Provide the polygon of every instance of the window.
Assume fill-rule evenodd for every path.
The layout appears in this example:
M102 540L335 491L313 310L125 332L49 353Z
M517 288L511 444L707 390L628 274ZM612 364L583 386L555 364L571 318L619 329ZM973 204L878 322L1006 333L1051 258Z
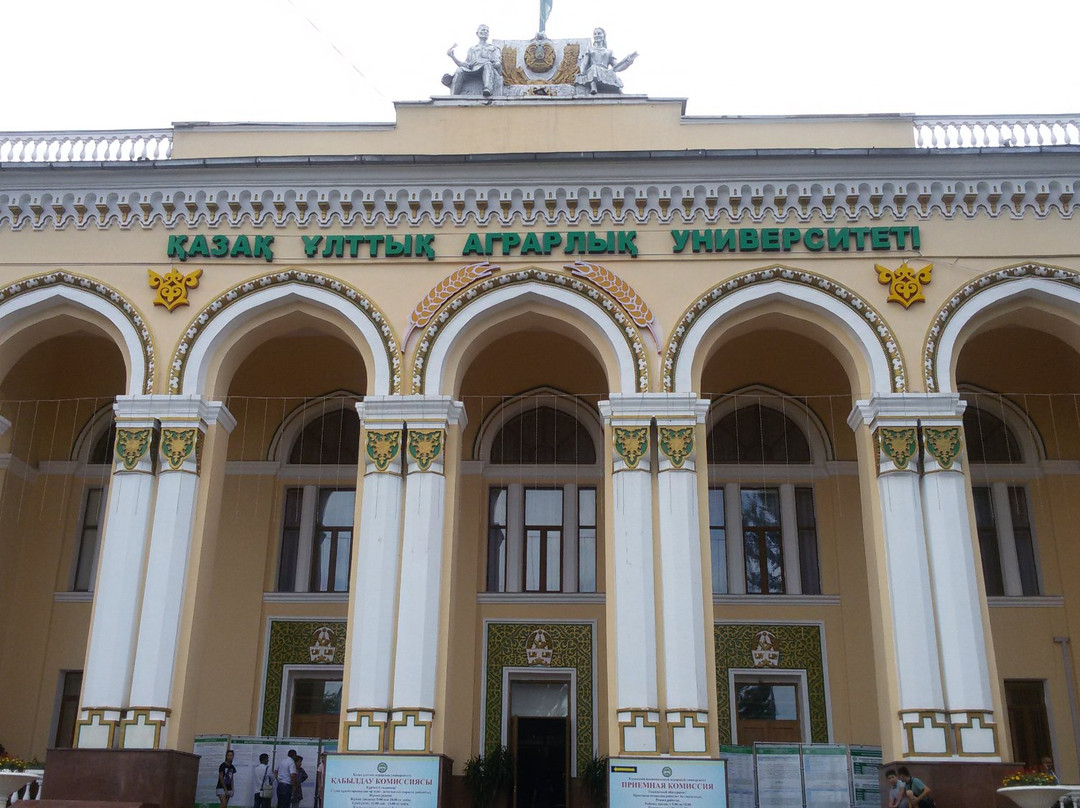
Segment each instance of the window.
M348 592L355 499L355 490L350 488L321 488L314 486L286 488L278 584L278 591Z
M600 474L582 468L597 465L595 442L585 425L569 413L537 402L534 395L531 401L521 401L527 408L509 417L492 436L488 454L494 478L512 477L515 481L493 486L488 489L486 590L490 592L547 593L596 592L597 582L598 503L596 487L576 480L595 480Z
M596 489L570 485L550 488L534 488L516 485L489 488L487 590L494 592L518 591L519 593L596 592L596 554L597 522Z
M107 498L107 487L90 487L85 492L75 567L72 585L72 592L91 592L95 582L101 536L101 527L103 523Z
M810 473L811 454L809 440L785 413L759 403L737 409L718 419L707 436L711 484L708 497L712 582L714 594L820 594L820 566L813 486L790 483L750 485L733 482L718 484L726 476L748 477L744 466L755 465L767 480L778 477L767 470L770 465L784 465L783 476L797 478Z
M58 697L56 728L54 739L54 748L71 748L74 744L74 740L83 675L83 671L62 671Z
M1053 757L1050 735L1044 682L1040 680L1004 680L1006 707L1009 719L1013 753L1013 759L1031 768L1037 768L1044 756Z
M993 464L1018 464L1024 462L1020 445L1009 426L1000 418L982 409L969 405L964 416L964 428L973 475L988 483L971 486L985 587L988 596L1038 596L1041 591L1038 561L1026 487L993 479Z
M747 676L738 678L735 683L735 703L734 707L737 742L741 745L749 745L756 742L803 742L800 684L793 681L763 679L755 680Z
M351 486L307 484L288 487L284 491L282 527L277 586L277 591L340 593L348 591L354 526L355 488ZM350 398L316 403L319 414L308 422L296 433L288 452L288 464L307 467L330 466L357 466L359 453L360 421ZM340 468L331 476L342 481L355 480L355 473L342 472ZM309 469L304 469L303 479L312 479Z

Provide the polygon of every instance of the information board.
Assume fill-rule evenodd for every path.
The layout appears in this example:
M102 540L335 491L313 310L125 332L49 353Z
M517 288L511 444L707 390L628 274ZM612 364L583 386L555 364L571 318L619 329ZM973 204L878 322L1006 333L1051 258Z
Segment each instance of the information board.
M757 767L758 799L759 805L774 808L781 806L801 806L803 802L803 792L800 747L796 745L756 743L754 747Z
M328 808L438 808L439 801L442 758L438 756L416 756L333 753L326 756L326 763L323 807Z
M855 808L878 808L881 804L881 781L880 769L883 762L882 751L880 747L863 746L850 746L853 796Z
M827 744L809 744L802 747L803 779L806 808L831 808L849 805L851 800L850 779L848 760L848 750L845 745Z
M195 736L193 749L194 753L200 757L198 768L195 802L197 808L212 808L221 804L216 794L216 789L219 767L224 760L228 745L228 736Z
M609 762L609 808L727 808L727 778L725 760L665 758L660 759L642 758L612 758Z
M755 762L753 748L749 746L742 746L720 745L720 757L727 761L727 781L728 799L730 808L756 808Z
M234 753L234 765L237 770L234 782L234 795L230 802L230 806L253 806L256 785L264 769L258 761L260 755L266 753L269 757L269 775L274 776L274 743L272 739L261 737L231 737L230 748Z

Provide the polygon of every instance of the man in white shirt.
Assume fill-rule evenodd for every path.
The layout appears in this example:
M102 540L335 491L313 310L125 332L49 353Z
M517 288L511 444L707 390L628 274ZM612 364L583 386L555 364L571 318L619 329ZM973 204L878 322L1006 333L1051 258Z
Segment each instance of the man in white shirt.
M287 756L278 761L275 767L275 775L277 782L277 799L279 808L287 808L291 805L293 792L299 787L296 766L294 761L296 750L289 750Z

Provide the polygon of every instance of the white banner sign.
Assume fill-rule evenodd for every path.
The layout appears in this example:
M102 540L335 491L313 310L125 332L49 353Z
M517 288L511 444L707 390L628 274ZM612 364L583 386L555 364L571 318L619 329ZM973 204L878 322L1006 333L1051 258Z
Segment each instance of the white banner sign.
M388 756L335 753L327 755L324 792L324 808L438 808L439 801L441 757L435 756Z
M727 808L727 782L725 762L721 760L685 759L612 758L609 763L609 808Z

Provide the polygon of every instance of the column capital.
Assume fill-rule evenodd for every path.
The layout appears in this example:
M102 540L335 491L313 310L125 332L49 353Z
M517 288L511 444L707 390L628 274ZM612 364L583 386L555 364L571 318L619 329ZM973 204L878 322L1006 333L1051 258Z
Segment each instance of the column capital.
M849 426L853 431L865 424L872 432L881 427L914 427L920 422L925 425L950 425L959 423L966 406L958 393L921 394L917 393L875 395L867 400L857 401L847 420Z
M162 425L175 426L190 426L192 422L200 422L206 426L221 425L229 434L236 427L236 420L222 402L210 400L199 395L175 395L152 394L148 395L117 395L113 408L117 421L143 422L150 426L152 421L159 421Z
M356 409L365 428L392 428L396 424L399 428L406 424L411 428L422 429L436 429L457 426L464 428L467 422L463 403L448 396L407 395L403 396L370 396L356 403Z
M613 394L606 400L599 402L599 409L605 421L613 425L624 426L639 423L648 424L655 418L660 425L678 425L704 423L709 406L709 401L699 398L693 393L644 393L640 394Z

